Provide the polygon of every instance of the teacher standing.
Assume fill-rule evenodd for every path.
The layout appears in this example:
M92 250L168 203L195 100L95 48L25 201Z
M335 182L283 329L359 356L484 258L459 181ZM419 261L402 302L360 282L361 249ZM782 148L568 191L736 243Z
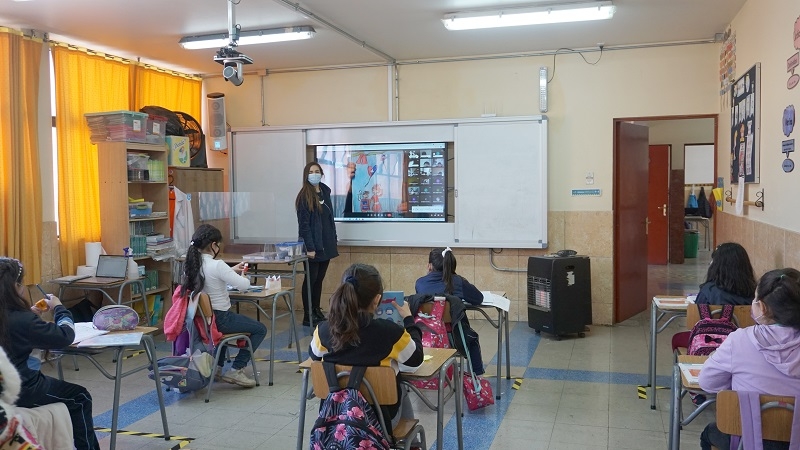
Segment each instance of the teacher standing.
M308 258L308 271L311 287L311 311L307 310L309 303L307 288L302 290L304 312L302 326L313 326L317 323L326 319L320 307L323 281L331 259L338 256L337 239L330 194L332 189L320 181L324 174L319 164L312 162L307 164L303 170L303 185L295 200L299 231L299 237L304 241Z

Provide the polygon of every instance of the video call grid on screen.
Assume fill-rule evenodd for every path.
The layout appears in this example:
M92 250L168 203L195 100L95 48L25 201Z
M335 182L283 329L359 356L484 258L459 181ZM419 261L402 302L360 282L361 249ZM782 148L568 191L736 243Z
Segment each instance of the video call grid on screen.
M333 213L336 221L347 222L367 221L372 222L386 221L409 222L446 222L447 200L447 145L441 143L408 143L329 145L316 147L316 158L325 175L323 181L332 188Z

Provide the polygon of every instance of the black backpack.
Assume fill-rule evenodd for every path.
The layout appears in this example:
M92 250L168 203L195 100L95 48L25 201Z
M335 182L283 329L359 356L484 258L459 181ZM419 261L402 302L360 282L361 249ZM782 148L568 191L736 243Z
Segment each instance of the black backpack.
M367 448L379 450L388 450L390 446L381 430L381 425L373 408L366 400L358 389L366 372L366 367L356 366L351 370L347 386L343 388L339 387L338 379L334 363L322 362L330 392L321 405L319 415L312 429L310 439L310 449L343 450L358 449L364 447L365 441L370 444Z

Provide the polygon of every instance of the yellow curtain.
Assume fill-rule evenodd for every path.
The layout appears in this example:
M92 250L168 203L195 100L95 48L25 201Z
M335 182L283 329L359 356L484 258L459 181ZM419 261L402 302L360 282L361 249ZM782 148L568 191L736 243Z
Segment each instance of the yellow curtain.
M88 113L131 109L129 84L131 79L131 66L116 58L91 54L81 49L75 49L57 44L53 49L55 83L57 140L58 144L59 213L60 246L62 274L74 274L78 265L84 264L85 254L85 242L101 241L101 229L99 218L99 199L97 149L90 142L90 133L83 114ZM105 249L114 252L122 249Z
M202 83L200 78L187 76L176 72L166 71L147 66L135 66L134 71L134 77L133 81L134 89L134 107L137 111L144 106L160 106L172 111L180 111L188 114L202 124L201 116L201 95Z
M39 82L39 69L42 56L42 42L25 38L19 32L0 27L0 100L0 255L13 257L22 261L26 268L26 283L40 283L42 275L41 259L42 251L42 196L40 178L37 113Z

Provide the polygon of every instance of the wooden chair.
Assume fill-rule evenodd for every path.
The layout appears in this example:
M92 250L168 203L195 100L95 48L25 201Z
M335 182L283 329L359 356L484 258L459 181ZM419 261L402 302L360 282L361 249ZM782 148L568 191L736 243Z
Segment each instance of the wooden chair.
M401 418L396 426L392 429L391 433L387 433L387 422L390 418L384 418L379 405L393 405L398 403L398 392L395 371L390 367L368 367L359 390L367 401L372 405L382 426L384 436L393 448L400 448L407 450L411 448L414 437L419 436L419 445L423 448L428 449L424 429L417 419L409 419ZM322 362L315 361L311 363L311 378L315 397L325 399L329 392L329 388ZM336 369L339 379L339 385L345 388L352 366L336 365Z
M762 439L785 442L790 442L795 398L786 396L760 395L761 409ZM727 390L717 393L717 399L716 414L717 426L721 432L732 435L742 436L742 423L740 411L739 399L737 391ZM739 448L743 448L741 442Z
M251 355L251 363L256 386L260 386L257 369L255 363L255 357L249 333L233 333L231 334L224 334L215 347L214 360L213 368L210 381L207 390L205 402L209 403L212 388L217 374L220 369L219 364L221 358L224 352L219 350L226 347L239 348L236 341L244 340ZM206 324L210 325L213 312L209 296L204 292L199 295L198 309Z

